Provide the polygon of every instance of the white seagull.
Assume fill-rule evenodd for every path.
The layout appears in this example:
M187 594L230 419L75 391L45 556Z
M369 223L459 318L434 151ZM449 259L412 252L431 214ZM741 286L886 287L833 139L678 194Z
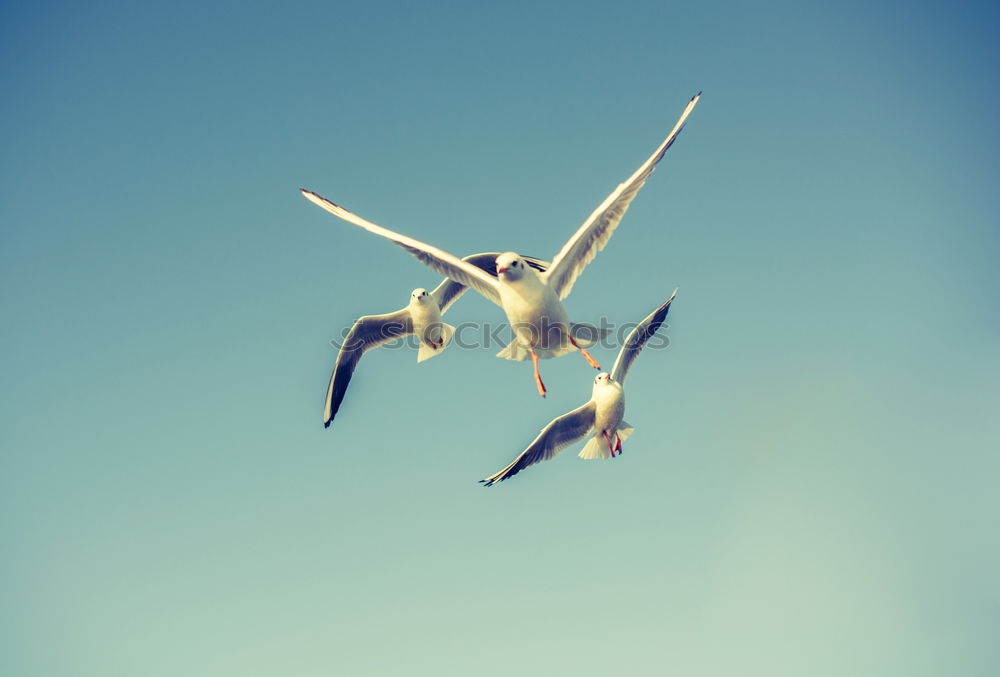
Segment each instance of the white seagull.
M356 366L364 353L397 338L415 334L420 342L417 361L420 362L440 354L450 341L455 328L442 322L442 315L468 288L464 285L446 278L431 293L421 288L413 290L407 306L393 313L364 316L358 319L344 339L339 351L327 392L323 416L324 427L329 427L337 413L344 398ZM495 277L497 253L483 253L467 256L463 260ZM524 257L527 264L543 272L549 263L530 257Z
M595 378L591 398L586 404L550 422L530 445L510 464L495 474L480 481L487 487L509 478L533 464L553 458L565 447L583 438L593 429L594 434L579 454L582 459L612 458L621 451L621 445L635 429L623 419L625 406L623 385L632 364L646 343L657 331L666 317L677 290L671 297L642 321L629 335L620 351L610 374L602 373Z
M479 292L502 307L515 334L515 338L497 357L521 361L531 357L538 391L544 398L546 390L538 369L538 359L556 357L576 349L582 353L592 367L599 369L600 365L584 349L600 338L589 326L571 324L561 301L569 294L576 279L585 267L607 243L630 204L676 138L700 97L700 91L688 103L672 131L648 159L604 200L561 249L546 272L538 273L528 267L522 257L512 252L501 254L496 260L499 277L494 278L475 266L433 246L374 224L306 189L299 189L308 200L342 219L398 244L434 270Z

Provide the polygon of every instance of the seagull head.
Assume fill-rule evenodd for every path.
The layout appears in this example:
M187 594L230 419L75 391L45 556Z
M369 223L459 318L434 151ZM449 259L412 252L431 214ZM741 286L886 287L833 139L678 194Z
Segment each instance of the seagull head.
M411 294L411 300L418 303L422 303L426 301L429 296L427 290L422 288L418 288L413 290Z
M496 262L497 273L500 278L507 281L517 280L524 275L526 268L525 262L514 252L506 252L497 257Z
M606 372L602 372L596 376L594 381L595 387L605 385L609 385L612 381L610 374Z

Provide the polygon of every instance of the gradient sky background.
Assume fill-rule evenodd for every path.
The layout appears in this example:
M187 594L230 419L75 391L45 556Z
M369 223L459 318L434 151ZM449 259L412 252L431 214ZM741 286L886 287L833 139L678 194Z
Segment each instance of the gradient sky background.
M0 477L0 673L22 677L410 675L1000 675L1000 454L998 78L998 9L989 3L503 3L112 3L36 3L4 7L0 24L0 139L2 470ZM629 381L628 419L638 428L620 461L580 462L579 445L491 490L476 484L520 452L546 422L588 398L593 374L577 356L542 363L551 396L535 396L529 365L496 360L492 350L454 350L419 366L412 350L369 354L332 429L321 427L322 401L335 352L327 342L361 314L391 311L440 279L395 246L330 217L298 196L305 185L373 220L460 254L499 249L550 257L598 203L661 142L692 93L705 92L688 126L567 303L576 321L637 321L678 286L667 350L643 353ZM470 294L448 316L450 323L503 319L489 302ZM595 352L610 367L614 351Z

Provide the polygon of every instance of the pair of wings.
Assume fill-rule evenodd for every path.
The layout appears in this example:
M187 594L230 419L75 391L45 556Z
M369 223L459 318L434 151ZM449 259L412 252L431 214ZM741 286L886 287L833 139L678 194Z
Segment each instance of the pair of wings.
M339 351L327 391L323 417L324 427L328 427L336 415L345 396L355 368L365 352L413 332L412 322L408 308L403 308L395 312L381 315L370 315L359 318L345 337ZM467 290L467 286L446 277L431 293L442 314ZM497 277L496 260L500 253L471 254L462 260L493 277ZM539 271L545 271L550 263L530 257L521 257L531 266Z
M594 425L596 406L593 399L580 407L555 419L547 425L530 445L510 464L495 474L482 480L483 485L489 486L513 476L522 470L539 462L551 459L567 446L583 438ZM630 334L619 352L611 373L612 380L623 385L633 363L647 342L658 330L663 323L676 294L676 289L670 298L644 319Z
M551 268L541 276L556 291L558 298L565 298L570 292L577 278L586 266L607 243L636 195L678 135L700 98L700 91L688 103L672 131L654 152L625 182L620 184L594 211L563 247L553 260ZM500 306L499 281L476 266L436 247L374 224L306 189L300 189L304 197L320 207L346 221L377 235L384 237L404 248L429 267L455 281L474 289L493 302Z

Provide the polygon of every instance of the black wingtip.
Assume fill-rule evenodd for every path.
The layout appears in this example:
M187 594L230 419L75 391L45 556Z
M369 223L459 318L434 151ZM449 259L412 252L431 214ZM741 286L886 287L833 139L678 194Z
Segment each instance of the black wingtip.
M547 261L529 256L522 256L522 259L531 267L540 272L545 272L550 265Z
M313 191L300 187L299 190L302 195L313 202L312 198L321 202L346 211L346 209L334 202Z

